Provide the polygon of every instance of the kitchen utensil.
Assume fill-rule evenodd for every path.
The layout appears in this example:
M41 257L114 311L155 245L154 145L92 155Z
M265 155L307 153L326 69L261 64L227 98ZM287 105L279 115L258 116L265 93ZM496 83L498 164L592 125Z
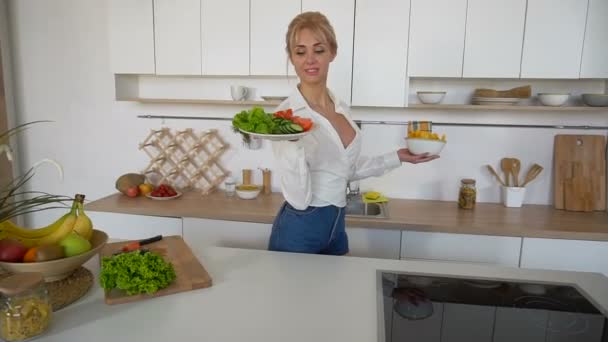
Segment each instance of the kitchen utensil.
M123 246L120 250L122 252L128 252L136 250L140 248L141 246L145 245L162 240L162 235L158 235L153 237L136 241L131 242Z
M231 95L234 101L242 101L246 99L248 92L248 88L244 86L232 85L231 88Z
M566 103L566 102L569 98L570 94L566 94L544 93L539 93L538 95L538 99L540 103L546 106L561 106Z
M415 154L422 154L427 153L430 155L439 155L446 143L445 141L439 140L426 139L414 138L406 138L407 146L410 151Z
M590 106L601 107L603 107L608 106L608 94L582 94L582 99L584 103Z
M508 90L502 91L498 91L493 89L489 89L483 88L476 89L473 96L476 97L492 97L496 98L500 97L505 98L529 98L531 95L531 86L526 86L516 87Z
M505 207L521 207L525 198L526 188L522 187L502 187L502 200Z
M301 138L311 133L317 128L315 124L311 129L307 131L299 133L287 134L265 134L259 133L249 132L239 129L239 131L247 134L251 136L272 141L283 141L296 140Z
M606 144L605 137L601 135L556 135L554 142L554 205L556 209L580 208L585 209L589 204L587 199L589 190L588 184L590 180L591 188L591 194L594 210L606 210ZM566 180L568 184L568 191L566 191ZM579 166L573 165L580 162ZM569 205L565 206L567 201Z
M256 100L256 97L257 89L252 87L248 87L247 86L246 91L245 99L251 101Z
M161 201L166 200L170 200L175 199L181 197L183 193L179 191L176 190L176 195L172 196L166 197L153 196L149 193L145 195L148 198L154 200L159 200Z
M503 181L491 165L486 165L487 169L492 173L502 186L506 186L505 182Z
M252 170L250 169L243 169L242 172L242 184L244 185L248 185L252 183L251 177L252 175Z
M418 93L417 91L417 96L422 103L427 104L436 104L440 103L443 99L445 97L446 93L445 91L419 91Z
M537 177L542 171L543 167L537 164L534 164L528 171L526 175L525 179L521 186L522 187L524 187Z
M513 165L510 158L505 158L501 159L501 169L502 171L505 175L505 184L508 188L510 186L510 182L509 177L510 179L512 165Z
M263 183L263 193L266 194L270 194L272 190L271 189L271 170L267 169L262 169Z
M487 105L500 106L513 105L517 104L520 100L521 99L515 98L495 98L477 97L473 97L472 100L472 104L477 105Z
M261 187L252 185L247 185L247 189L243 186L237 186L236 189L237 196L242 199L248 200L253 199L254 199L258 196L261 191Z
M515 187L519 187L519 174L521 166L521 163L519 159L515 158L511 158L511 163L512 163L511 167L511 171L513 178L513 184Z
M261 96L263 100L268 101L281 101L281 102L288 98L286 97L288 96Z
M575 162L571 164L572 170L572 177L565 180L564 183L564 209L571 211L582 211L589 212L594 210L595 205L591 178L584 176L583 165L581 162Z
M161 240L149 245L153 252L158 250L162 251L162 255L165 260L172 263L176 274L176 278L170 286L151 295L143 294L129 296L125 292L116 289L105 293L105 303L110 305L126 303L138 301L156 297L164 296L180 292L204 288L212 286L212 279L189 247L180 236L166 236ZM124 241L105 245L100 254L102 257L109 256L116 250L120 249L124 245Z

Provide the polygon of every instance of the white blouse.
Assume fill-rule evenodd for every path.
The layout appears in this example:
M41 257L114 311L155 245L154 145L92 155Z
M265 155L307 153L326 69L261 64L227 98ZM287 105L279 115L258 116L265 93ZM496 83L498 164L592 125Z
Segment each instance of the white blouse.
M360 130L351 118L347 105L338 99L330 92L330 96L335 105L336 112L344 115L355 131L356 135L352 142L345 148L337 132L329 121L322 115L310 108L297 87L293 94L277 107L277 111L291 108L295 116L313 119L313 128L311 133L296 141L272 141L272 147L278 169L278 176L283 194L287 202L296 209L303 210L310 206L318 207L330 205L341 207L346 206L346 187L349 180L353 181L373 176L379 176L401 165L398 155L396 151L382 155L371 157L360 156L362 139Z

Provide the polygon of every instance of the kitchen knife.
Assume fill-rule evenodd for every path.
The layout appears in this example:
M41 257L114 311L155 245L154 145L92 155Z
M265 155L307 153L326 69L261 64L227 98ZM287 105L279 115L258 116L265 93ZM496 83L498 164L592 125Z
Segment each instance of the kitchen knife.
M155 242L162 240L162 235L158 235L150 238L137 241L131 242L122 247L121 250L123 252L127 252L139 249L141 246Z

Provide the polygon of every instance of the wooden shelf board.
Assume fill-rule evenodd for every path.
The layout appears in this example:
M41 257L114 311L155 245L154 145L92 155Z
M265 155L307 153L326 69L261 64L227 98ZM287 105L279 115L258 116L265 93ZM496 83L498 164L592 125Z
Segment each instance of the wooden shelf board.
M119 101L133 101L143 103L158 103L181 104L200 104L223 105L249 105L272 106L276 106L280 104L280 101L248 101L219 100L199 99L173 99L151 98L123 98L121 99L116 99Z
M560 111L574 111L597 112L608 112L608 107L573 106L567 107L559 107L543 106L539 105L535 106L505 105L498 106L484 105L452 104L439 104L435 105L431 104L413 104L406 108L418 109L441 110L480 110L491 111L495 110L514 111L549 111L553 112Z

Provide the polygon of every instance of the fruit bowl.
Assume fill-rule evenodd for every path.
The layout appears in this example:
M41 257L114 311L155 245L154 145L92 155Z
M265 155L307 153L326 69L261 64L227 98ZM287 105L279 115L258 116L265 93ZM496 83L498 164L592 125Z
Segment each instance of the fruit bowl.
M239 198L248 200L250 199L254 199L258 196L261 191L261 187L254 185L238 185L236 188L236 193Z
M93 230L93 234L90 241L92 246L90 250L84 253L70 257L63 258L55 260L40 262L19 263L7 262L0 262L0 267L10 273L37 272L42 273L46 282L50 282L60 280L69 276L77 269L100 251L102 247L106 244L108 237L105 232L98 230Z
M406 138L408 148L412 153L417 154L422 154L427 153L430 155L439 155L439 154L445 146L446 142L441 140L427 139L417 138Z

